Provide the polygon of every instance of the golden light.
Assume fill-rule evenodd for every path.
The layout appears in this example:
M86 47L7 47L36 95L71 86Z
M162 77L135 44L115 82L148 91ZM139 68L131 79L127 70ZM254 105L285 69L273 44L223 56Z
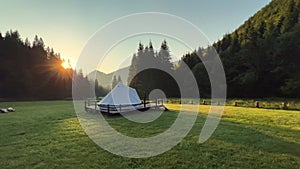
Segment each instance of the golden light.
M65 62L62 62L61 66L65 69L71 68L69 63L64 61Z

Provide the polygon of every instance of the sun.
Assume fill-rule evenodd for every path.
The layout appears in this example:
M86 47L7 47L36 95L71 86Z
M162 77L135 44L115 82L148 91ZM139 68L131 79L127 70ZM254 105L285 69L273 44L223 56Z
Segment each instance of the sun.
M62 62L61 66L65 69L71 68L70 64L69 63L64 61L65 62Z

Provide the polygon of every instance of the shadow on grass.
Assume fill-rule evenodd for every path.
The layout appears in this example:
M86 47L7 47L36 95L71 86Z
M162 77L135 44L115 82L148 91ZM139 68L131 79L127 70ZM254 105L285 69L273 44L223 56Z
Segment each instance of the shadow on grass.
M215 139L223 141L229 143L246 147L254 150L280 154L288 154L300 157L300 144L296 143L296 141L288 139L295 139L299 140L299 131L278 127L264 125L260 125L256 124L252 125L240 123L233 122L228 120L222 120L217 129L213 135L210 139ZM199 130L195 129L199 132Z
M200 132L206 118L206 114L199 114L195 125L185 139L171 150L160 155L146 159L129 159L114 155L97 146L84 132L79 123L75 114L71 103L57 102L38 102L36 103L19 103L15 106L18 111L14 114L8 114L0 117L0 166L10 168L49 168L74 168L74 166L84 168L169 168L173 167L182 168L293 168L291 161L296 161L294 167L299 166L300 149L299 140L299 130L294 130L277 126L236 122L232 119L222 119L220 124L215 132L209 140L203 144L197 143ZM149 136L162 132L172 124L177 115L176 111L163 112L163 115L154 122L147 124L138 124L121 117L106 117L109 123L119 131L126 134L138 137L142 135ZM86 114L93 118L98 116L91 114ZM258 154L263 151L262 155Z

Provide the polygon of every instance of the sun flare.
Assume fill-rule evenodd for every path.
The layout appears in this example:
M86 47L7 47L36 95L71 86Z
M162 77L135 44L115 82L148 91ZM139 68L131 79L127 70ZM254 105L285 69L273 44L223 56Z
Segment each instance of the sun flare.
M62 62L61 66L65 69L71 68L70 64L67 62Z

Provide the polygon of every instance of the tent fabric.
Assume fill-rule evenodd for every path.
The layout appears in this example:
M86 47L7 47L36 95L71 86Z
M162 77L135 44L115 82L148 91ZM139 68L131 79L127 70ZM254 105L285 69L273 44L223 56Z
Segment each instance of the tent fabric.
M109 93L99 102L98 103L99 107L101 105L136 105L141 104L141 100L136 91L136 90L123 84L120 82L112 89L110 93Z

